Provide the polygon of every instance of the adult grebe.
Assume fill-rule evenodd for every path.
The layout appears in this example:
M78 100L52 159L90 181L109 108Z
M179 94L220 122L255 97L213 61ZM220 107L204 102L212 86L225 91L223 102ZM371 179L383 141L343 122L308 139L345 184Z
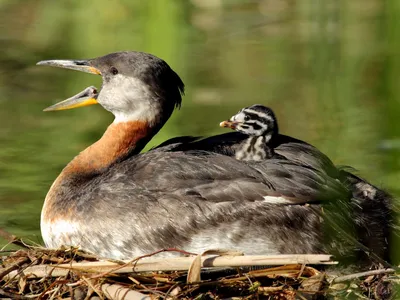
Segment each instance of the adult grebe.
M102 75L103 84L99 94L93 87L46 110L65 109L98 103L115 115L115 120L108 128L101 139L76 156L63 170L51 187L46 197L41 216L41 230L46 246L54 248L63 245L75 245L104 257L121 259L129 258L163 248L174 247L198 253L208 248L237 248L248 254L287 253L315 253L326 252L329 242L324 244L319 211L319 201L350 199L348 190L339 182L322 171L291 162L272 159L256 163L242 162L228 156L205 151L179 151L169 152L171 145L158 148L143 154L137 154L167 120L175 107L179 107L184 86L178 75L162 60L149 54L137 52L120 52L89 60L58 60L42 61L37 64L68 68Z
M294 160L300 162L306 163L312 160L299 156L299 148L306 147L309 151L308 155L316 161L321 157L323 157L322 153L318 155L313 154L318 153L317 149L299 140L288 141L288 137L280 135L278 131L278 125L276 117L271 108L258 104L243 108L229 119L220 123L220 127L227 127L247 136L247 139L237 139L236 142L227 146L234 156L239 160L248 160L259 161L265 159L276 158ZM343 169L335 169L328 159L324 158L325 163L322 165L329 166L328 170L329 174L342 182L352 191L353 197L351 206L359 241L367 247L366 251L374 253L385 260L389 260L389 247L390 229L392 224L391 219L391 196L384 191L372 185L361 178ZM282 143L287 147L281 148ZM297 145L291 149L292 145Z

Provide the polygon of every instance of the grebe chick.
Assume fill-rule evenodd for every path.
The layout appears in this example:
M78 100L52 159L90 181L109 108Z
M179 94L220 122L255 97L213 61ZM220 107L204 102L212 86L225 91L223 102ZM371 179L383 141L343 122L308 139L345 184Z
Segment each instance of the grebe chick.
M228 127L249 136L244 142L243 140L241 147L236 148L235 158L239 160L249 160L258 161L274 157L277 158L277 156L270 144L271 140L278 134L278 124L275 115L271 109L262 105L257 104L242 109L228 120L220 123L220 127Z

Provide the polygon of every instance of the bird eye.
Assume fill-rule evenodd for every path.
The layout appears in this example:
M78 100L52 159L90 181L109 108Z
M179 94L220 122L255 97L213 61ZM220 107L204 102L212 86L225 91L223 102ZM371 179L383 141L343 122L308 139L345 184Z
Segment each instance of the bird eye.
M245 115L244 119L245 121L249 121L250 120L250 116L246 115Z
M112 66L110 70L113 75L117 75L118 74L118 70L114 67L113 68Z

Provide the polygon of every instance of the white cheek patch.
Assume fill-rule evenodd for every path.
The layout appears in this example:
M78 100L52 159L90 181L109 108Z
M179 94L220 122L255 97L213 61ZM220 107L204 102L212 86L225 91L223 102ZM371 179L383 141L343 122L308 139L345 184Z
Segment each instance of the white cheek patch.
M102 88L97 99L100 104L106 109L112 112L115 116L114 124L115 123L134 121L144 121L149 123L153 123L159 114L160 108L157 100L155 102L155 96L141 80L131 77L125 77L119 74L112 77L109 83Z
M243 122L244 122L245 114L242 112L239 113L233 116L230 120L230 121Z
M133 121L143 121L149 123L153 123L159 111L158 109L152 109L152 108L149 102L145 101L138 101L132 109L128 111L123 111L114 113L115 117L113 123L123 123Z

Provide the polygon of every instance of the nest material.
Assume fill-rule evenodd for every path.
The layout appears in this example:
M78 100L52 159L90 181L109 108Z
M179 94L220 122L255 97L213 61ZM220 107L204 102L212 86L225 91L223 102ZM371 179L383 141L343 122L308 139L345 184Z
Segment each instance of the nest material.
M151 258L152 254L127 262L100 260L96 257L74 249L66 249L52 250L29 246L25 249L2 253L7 255L1 257L0 274L0 297L14 299L177 299L322 299L328 296L336 296L340 298L351 294L368 299L384 299L389 296L390 274L395 273L392 269L378 270L331 278L317 268L292 262L312 262L314 266L332 264L328 255L238 256L238 253L222 251L209 251L199 256L163 259ZM285 264L278 266L264 266L259 269L250 266L264 264ZM246 264L249 267L238 267Z

